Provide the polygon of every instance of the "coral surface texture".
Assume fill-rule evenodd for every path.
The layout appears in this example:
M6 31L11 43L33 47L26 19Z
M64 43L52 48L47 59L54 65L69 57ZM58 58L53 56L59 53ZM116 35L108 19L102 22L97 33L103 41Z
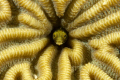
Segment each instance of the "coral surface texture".
M0 0L0 80L120 80L120 0ZM63 45L59 46L55 44L52 38L52 32L62 27L67 33L68 37L67 41Z

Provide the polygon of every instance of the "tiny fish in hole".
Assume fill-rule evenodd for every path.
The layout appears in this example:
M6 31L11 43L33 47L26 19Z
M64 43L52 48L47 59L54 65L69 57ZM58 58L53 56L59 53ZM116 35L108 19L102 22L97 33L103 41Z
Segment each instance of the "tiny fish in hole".
M61 28L53 32L53 36L52 36L55 43L55 44L59 45L59 46L63 44L67 41L68 35L66 31Z

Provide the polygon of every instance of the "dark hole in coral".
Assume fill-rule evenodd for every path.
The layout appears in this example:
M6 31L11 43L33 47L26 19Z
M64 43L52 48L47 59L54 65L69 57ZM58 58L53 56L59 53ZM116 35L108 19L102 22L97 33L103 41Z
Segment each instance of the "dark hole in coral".
M21 74L20 72L16 74L15 79L16 80L22 80L22 74L21 76L22 72Z
M69 39L68 33L61 25L61 19L59 17L59 20L57 24L57 28L56 26L53 26L53 30L51 32L48 36L50 37L50 43L52 43L54 45L59 47L60 48L66 47L67 45L67 43ZM53 33L58 30L61 29L67 34L67 38L65 42L66 43L64 43L61 45L57 45L53 39ZM60 34L61 34L61 33L60 32Z

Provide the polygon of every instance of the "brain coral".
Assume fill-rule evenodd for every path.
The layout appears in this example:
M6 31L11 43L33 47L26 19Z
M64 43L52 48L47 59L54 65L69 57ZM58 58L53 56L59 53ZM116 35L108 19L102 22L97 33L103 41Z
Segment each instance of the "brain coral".
M120 2L119 0L0 0L0 80L120 80L120 55L119 51L120 47ZM63 27L68 33L69 38L65 45L59 46L55 45L52 41L50 35L51 37L51 32L55 29L59 28L59 26Z

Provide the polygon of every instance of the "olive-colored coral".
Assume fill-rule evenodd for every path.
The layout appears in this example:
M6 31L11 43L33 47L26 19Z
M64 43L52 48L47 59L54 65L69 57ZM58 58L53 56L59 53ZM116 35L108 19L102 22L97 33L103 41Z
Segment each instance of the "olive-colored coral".
M0 0L0 7L1 5L0 12L0 80L94 80L120 80L120 57L119 50L120 40L119 42L120 36L120 31L119 33L120 27L119 23L120 21L120 0ZM67 30L69 35L69 38L65 45L59 46L54 45L50 38L52 30L58 28L56 25L60 26Z
M91 19L98 14L99 14L99 12L103 11L110 7L111 6L117 5L115 4L120 0L101 0L99 1L89 9L88 10L84 12L76 18L73 22L68 25L68 29L71 28L69 29L76 27L78 27L80 24L81 23ZM104 22L104 21L103 20L103 22Z

